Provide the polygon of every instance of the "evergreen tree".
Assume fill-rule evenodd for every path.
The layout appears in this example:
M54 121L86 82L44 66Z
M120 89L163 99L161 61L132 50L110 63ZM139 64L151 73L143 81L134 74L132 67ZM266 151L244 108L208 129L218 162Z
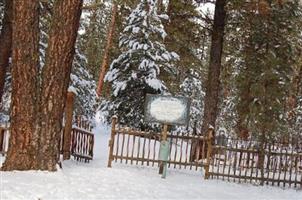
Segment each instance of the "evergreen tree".
M75 53L72 70L70 86L75 93L76 93L74 109L74 115L82 115L88 118L93 118L95 111L96 100L95 87L95 82L88 68L88 60L82 50L86 43L89 36L92 32L87 31L87 24L89 24L85 15L81 15L84 17L81 17L79 33L84 33L78 35L75 49ZM52 15L53 3L52 1L40 3L40 41L39 45L40 59L40 65L43 67L45 63L45 54L48 44L48 33Z
M250 3L251 5L243 7L242 2L238 1L235 20L240 22L238 26L234 28L241 34L233 35L234 44L237 42L235 54L237 58L233 60L237 68L237 84L238 91L237 100L238 122L239 132L248 130L257 137L261 137L262 141L278 137L287 140L290 133L287 112L287 107L288 97L290 97L291 81L294 74L294 69L298 67L299 53L301 50L301 8L298 1L263 1L256 5Z
M88 64L87 60L85 56L85 55L81 53L78 47L78 42L76 45L76 50L74 58L72 71L71 76L70 88L69 89L76 93L74 108L74 114L76 115L80 115L84 116L89 119L92 119L94 116L96 108L96 83L93 78L88 69L87 70ZM78 37L78 41L79 43L79 39Z
M189 69L186 74L183 82L180 86L180 95L190 98L191 103L190 104L190 116L189 125L186 129L194 134L198 134L201 132L201 128L200 123L202 120L203 111L204 105L203 106L204 97L205 93L202 91L203 89L201 80L200 75L197 71L193 69Z
M3 0L0 0L0 31L2 28L2 22L4 15L4 4Z
M13 13L13 1L11 0L7 0L3 3L5 3L5 7L3 8L2 6L2 9L4 9L2 25L0 31L0 105L2 102L2 97L3 97L7 71L9 70L11 53L12 45L12 33Z
M167 76L163 73L160 78L164 79L173 92L178 92L179 86L184 80L186 73L189 69L195 69L201 72L206 71L206 67L205 63L207 62L205 54L209 54L204 50L208 47L205 47L209 42L208 32L209 30L200 25L200 22L206 24L204 20L201 20L203 14L198 10L198 6L195 4L193 0L174 0L168 2L166 12L170 19L165 21L165 25L167 33L167 36L165 40L165 44L167 48L175 52L179 55L180 59L176 63L178 68L179 74L173 77ZM205 81L205 72L201 74L201 80Z
M104 51L106 42L106 35L108 27L110 16L110 6L106 3L100 3L99 0L95 0L95 4L96 3L100 4L100 6L91 10L85 11L83 13L87 16L81 20L81 24L84 34L81 35L81 42L79 45L80 51L86 55L88 68L94 79L97 82L99 74L99 69L101 64L101 60L103 56Z
M205 102L204 113L202 125L202 130L201 134L206 134L210 126L211 127L215 127L217 118L219 113L218 112L219 104L220 84L220 76L222 69L222 58L224 39L225 28L226 14L227 16L226 10L227 0L216 0L215 6L214 21L212 31L210 54L208 73L206 85Z
M12 70L12 107L11 118L10 141L9 148L6 159L2 167L3 170L47 170L52 171L56 170L56 164L58 160L59 141L61 132L64 107L74 53L74 49L81 12L82 0L69 2L65 1L55 1L53 10L52 21L49 31L48 47L46 53L45 64L40 73L39 64L39 1L23 1L13 5L14 17L13 30L12 61L13 65Z
M120 38L120 47L122 51L121 55L113 61L105 78L108 82L112 84L112 103L110 106L110 115L116 114L120 118L120 122L124 124L136 126L141 125L143 121L143 110L145 95L149 93L157 94L167 92L168 90L163 81L161 81L158 77L162 70L172 73L176 72L172 62L178 59L178 55L175 53L167 51L164 44L162 43L166 35L161 20L163 19L167 19L167 15L159 15L157 12L157 1L151 0L142 0L140 2L127 19L126 26Z

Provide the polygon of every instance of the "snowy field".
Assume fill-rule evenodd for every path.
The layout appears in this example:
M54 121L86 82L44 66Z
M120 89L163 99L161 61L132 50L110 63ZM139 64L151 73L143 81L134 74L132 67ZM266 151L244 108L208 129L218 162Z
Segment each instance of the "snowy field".
M13 200L17 199L32 200L85 200L108 199L211 199L275 199L302 200L302 190L286 189L275 187L266 187L254 186L247 184L241 184L224 182L220 180L204 180L201 171L175 170L168 170L167 179L160 179L157 168L125 165L113 163L113 168L107 168L109 129L103 125L94 130L96 136L95 151L95 157L93 161L89 163L81 163L71 160L63 163L63 169L55 173L41 172L1 172L0 200ZM1 164L4 158L1 156Z

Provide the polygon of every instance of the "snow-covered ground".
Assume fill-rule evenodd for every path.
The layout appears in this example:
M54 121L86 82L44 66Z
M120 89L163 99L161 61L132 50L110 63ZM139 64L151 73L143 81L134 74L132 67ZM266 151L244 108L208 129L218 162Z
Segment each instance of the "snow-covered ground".
M224 182L220 180L204 180L200 171L178 170L168 170L167 179L161 179L156 168L139 166L135 166L113 163L113 168L107 168L109 128L104 126L100 126L94 130L96 138L95 149L95 159L89 163L81 163L71 160L63 163L63 169L55 173L41 172L0 172L0 200L20 199L31 200L84 200L107 199L210 199L277 199L302 200L302 190L284 189L276 187L267 187L254 186L247 184L241 184ZM1 164L3 161L3 157L1 157Z

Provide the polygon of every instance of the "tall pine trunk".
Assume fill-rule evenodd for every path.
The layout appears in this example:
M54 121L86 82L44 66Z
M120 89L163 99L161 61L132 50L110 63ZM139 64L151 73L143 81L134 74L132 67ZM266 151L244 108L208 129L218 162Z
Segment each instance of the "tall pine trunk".
M41 165L42 170L52 171L56 170L56 164L58 160L60 135L62 128L62 121L67 91L69 85L73 59L75 51L75 45L83 1L81 0L57 0L54 4L52 23L50 29L48 46L46 54L46 58L45 65L42 72L41 110L41 131L40 129L41 137L41 152L42 160Z
M108 33L107 39L107 43L105 49L101 67L100 71L98 84L97 91L98 96L101 96L103 87L104 79L105 75L107 71L109 58L109 54L112 44L114 31L117 14L117 3L114 3L112 9L112 13L111 22Z
M13 0L5 0L5 11L4 15L3 24L0 36L0 104L2 101L2 97L4 92L5 78L6 72L9 65L9 58L11 55L12 32L12 17L13 11L12 6L13 8Z
M210 126L215 127L215 124L218 112L218 107L220 87L220 78L221 68L222 68L221 64L223 45L224 32L226 13L225 7L226 5L226 0L216 0L214 19L214 23L212 33L212 40L210 54L210 60L208 76L206 87L205 104L203 121L202 128L202 134L205 134L209 127Z
M13 2L13 16L14 18L12 26L13 30L12 37L12 95L11 114L10 147L5 161L2 168L4 170L25 170L38 169L37 153L38 141L38 133L36 130L36 120L38 92L37 84L39 60L39 7L39 0L20 0Z

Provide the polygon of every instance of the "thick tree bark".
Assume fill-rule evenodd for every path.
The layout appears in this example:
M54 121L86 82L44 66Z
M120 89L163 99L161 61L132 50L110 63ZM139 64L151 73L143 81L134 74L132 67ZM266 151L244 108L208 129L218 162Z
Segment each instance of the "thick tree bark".
M5 3L5 11L4 15L3 24L0 36L0 103L2 102L2 98L4 90L6 72L9 65L9 58L11 55L12 32L12 20L13 10L12 8L13 4L13 0L6 0Z
M70 80L70 76L75 48L74 48L76 40L79 23L83 1L81 0L57 0L54 4L52 23L50 29L48 48L47 48L45 65L42 72L41 117L41 139L40 143L41 147L41 170L55 171L59 153L59 148L60 134L62 130L62 121L67 92Z
M225 6L226 4L226 0L217 0L216 2L214 18L214 23L212 33L212 41L210 53L210 60L208 76L206 87L205 104L203 121L202 128L202 134L205 134L210 126L215 127L215 124L218 112L218 106L220 87L220 74L222 66L221 67L221 62L223 46L224 31L226 14Z
M38 49L39 39L39 0L19 0L13 2L13 14L14 18L12 26L13 27L12 40L12 101L11 114L10 147L5 161L2 168L4 170L25 170L38 169L37 160L38 133L36 130L36 116L37 110L36 108L38 92L37 83L39 59Z
M105 49L101 67L100 71L98 84L97 91L98 96L101 96L103 87L104 79L108 67L109 53L111 46L112 46L113 36L115 25L117 14L117 5L118 4L114 3L112 9L112 13L111 22L108 33L107 40L106 48Z

